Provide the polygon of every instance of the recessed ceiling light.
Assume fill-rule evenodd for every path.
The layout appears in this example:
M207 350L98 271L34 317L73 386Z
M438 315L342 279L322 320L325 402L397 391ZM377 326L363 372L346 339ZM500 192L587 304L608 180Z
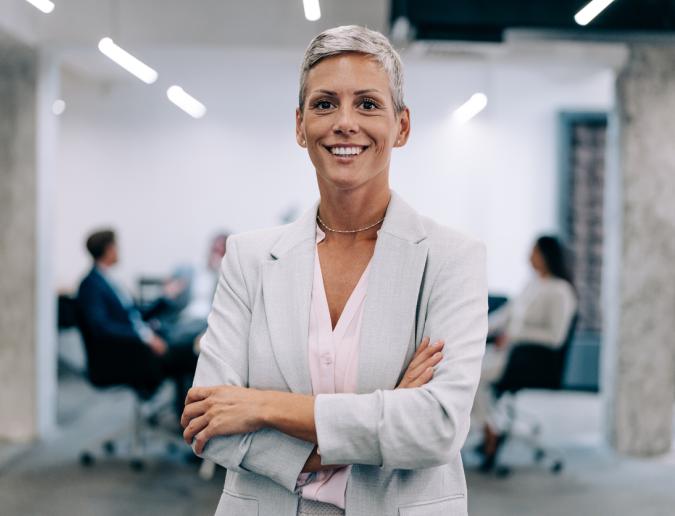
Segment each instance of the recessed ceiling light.
M55 8L55 4L49 0L25 0L31 4L42 12L48 14L52 12Z
M453 114L453 119L460 124L464 124L473 118L485 108L487 104L487 96L482 93L476 93L471 96L472 97L455 110Z
M305 16L308 21L318 21L321 17L321 12L320 7L319 0L303 0L304 12Z
M153 69L114 43L112 39L108 37L104 37L99 42L98 47L101 52L120 66L147 84L152 84L158 79L158 73Z
M589 3L576 14L574 18L577 24L584 26L588 24L615 0L593 0Z
M64 100L60 99L56 99L58 100L55 100L52 106L52 110L53 114L58 115L56 116L63 114L66 108L66 104Z
M193 117L199 119L206 113L206 108L203 104L183 90L184 89L176 85L173 85L167 89L167 98L178 107Z

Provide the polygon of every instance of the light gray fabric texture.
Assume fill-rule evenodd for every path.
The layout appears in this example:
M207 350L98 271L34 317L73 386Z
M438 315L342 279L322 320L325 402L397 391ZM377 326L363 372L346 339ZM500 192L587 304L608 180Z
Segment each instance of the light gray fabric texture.
M318 439L323 464L354 464L346 491L346 513L352 516L432 515L449 509L453 515L467 515L466 486L460 452L469 429L470 412L479 377L487 330L487 294L484 245L418 214L393 192L383 225L379 231L370 273L360 341L357 394L318 395L314 408ZM227 384L311 394L310 374L307 359L309 312L315 251L315 207L290 225L230 237L207 330L202 342L194 384L199 386ZM296 480L314 445L267 428L252 434L216 437L210 441L201 455L229 469L217 515L297 516ZM421 388L394 390L423 336L445 340L444 356L431 382Z
M331 504L315 501L303 499L299 499L298 512L298 516L344 516L345 511Z

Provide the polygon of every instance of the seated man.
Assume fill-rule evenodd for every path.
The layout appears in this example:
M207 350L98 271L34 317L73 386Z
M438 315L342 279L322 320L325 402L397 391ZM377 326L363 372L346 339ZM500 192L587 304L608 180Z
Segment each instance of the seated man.
M157 306L151 307L150 312L143 314L137 309L129 296L110 279L109 270L118 262L118 252L114 231L104 230L91 234L85 244L95 263L80 285L77 298L78 321L87 350L89 376L93 384L101 386L119 384L130 385L142 395L150 396L165 378L175 379L177 386L176 408L179 415L182 410L183 399L195 370L197 358L192 349L192 337L182 342L172 342L169 333L154 330L146 321L157 310Z

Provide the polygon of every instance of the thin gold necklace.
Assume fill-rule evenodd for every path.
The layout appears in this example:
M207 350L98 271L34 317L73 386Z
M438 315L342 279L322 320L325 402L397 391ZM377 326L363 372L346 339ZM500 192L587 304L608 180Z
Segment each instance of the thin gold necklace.
M384 221L384 217L372 224L365 227L352 230L340 230L329 227L320 217L317 211L317 220L320 225L327 230L331 232L344 234L347 233L356 233L364 231L372 228Z

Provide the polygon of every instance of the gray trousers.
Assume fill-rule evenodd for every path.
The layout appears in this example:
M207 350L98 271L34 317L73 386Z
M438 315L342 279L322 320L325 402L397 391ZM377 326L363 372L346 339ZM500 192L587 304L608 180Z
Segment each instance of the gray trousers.
M300 498L298 506L298 516L344 516L345 511L331 504Z

